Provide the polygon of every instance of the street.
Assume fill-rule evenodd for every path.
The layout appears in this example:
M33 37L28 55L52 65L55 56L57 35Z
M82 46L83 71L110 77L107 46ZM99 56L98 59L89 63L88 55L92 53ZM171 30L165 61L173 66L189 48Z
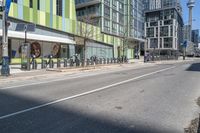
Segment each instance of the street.
M200 98L200 60L190 61L191 62L164 64L159 64L152 66L142 68L122 70L107 72L90 72L74 76L73 78L68 78L66 74L54 81L51 79L46 78L45 81L35 83L33 79L25 83L19 81L15 83L8 83L4 86L0 85L0 133L183 133L185 128L189 126L190 122L198 116L200 110L198 105L196 103L199 96Z

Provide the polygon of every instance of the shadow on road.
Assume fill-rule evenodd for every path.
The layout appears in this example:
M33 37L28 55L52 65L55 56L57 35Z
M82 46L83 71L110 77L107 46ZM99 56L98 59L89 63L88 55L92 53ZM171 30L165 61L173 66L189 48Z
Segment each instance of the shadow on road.
M140 125L137 125L137 122L130 123L136 127L130 127L125 124L118 124L124 122L112 122L112 120L106 120L97 116L92 116L84 113L80 110L74 110L66 104L61 104L64 106L53 105L23 113L18 115L3 119L0 119L0 133L148 133L167 133L171 133L174 131L166 131L157 129L149 128L144 124ZM0 90L0 116L3 116L7 114L26 109L37 105L44 104L38 99L33 99L28 97L16 95L6 91L6 92Z
M200 72L200 63L196 63L192 64L188 69L185 70L189 71L193 71Z

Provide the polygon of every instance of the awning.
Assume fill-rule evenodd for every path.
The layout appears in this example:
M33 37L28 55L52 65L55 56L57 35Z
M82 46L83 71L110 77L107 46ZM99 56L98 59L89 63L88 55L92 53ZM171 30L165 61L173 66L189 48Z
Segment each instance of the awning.
M74 40L67 38L58 37L50 36L35 34L31 33L27 33L27 39L32 40L43 41L47 42L62 43L72 44L76 44L76 42ZM23 39L25 38L25 34L24 32L20 32L14 31L9 30L8 33L8 37L12 38L16 38ZM2 29L0 29L0 36L2 36Z

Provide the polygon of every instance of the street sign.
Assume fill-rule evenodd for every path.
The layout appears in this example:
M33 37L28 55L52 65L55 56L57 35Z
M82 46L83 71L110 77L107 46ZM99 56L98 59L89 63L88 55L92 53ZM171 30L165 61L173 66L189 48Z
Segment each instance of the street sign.
M16 27L15 31L19 31L24 32L24 31L29 32L35 32L36 25L34 24L28 24L22 23L18 23Z
M24 23L21 23L17 24L15 31L21 31L21 32L25 31L25 24Z
M26 31L29 32L35 32L36 25L34 24L27 24Z

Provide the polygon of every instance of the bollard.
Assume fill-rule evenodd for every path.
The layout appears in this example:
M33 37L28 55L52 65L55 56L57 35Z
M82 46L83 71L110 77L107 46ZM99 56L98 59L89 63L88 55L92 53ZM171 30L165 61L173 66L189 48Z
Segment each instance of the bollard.
M84 67L85 63L86 63L84 59L85 58L82 58L81 63L82 67Z
M86 65L89 66L90 64L90 59L87 59L87 61Z
M100 58L100 63L98 64L102 64L102 58Z
M73 59L70 59L70 67L73 67Z
M37 62L35 58L32 63L32 69L36 70L37 68Z
M42 59L41 68L44 69L47 67L47 61Z
M94 65L94 60L91 60L91 65Z
M49 62L49 68L54 68L54 63L52 59L50 59Z
M68 66L67 62L68 63L67 59L64 59L64 67L67 67Z
M95 61L96 66L97 65L99 64L99 60L97 58Z
M119 56L116 60L118 61L115 62L120 63L120 57Z
M114 63L116 63L116 58L114 58Z
M80 60L79 59L75 59L76 67L79 67L80 65Z
M104 57L103 62L105 65L106 63L106 59Z
M107 58L107 64L109 64L109 58Z
M57 59L57 68L60 68L61 66L61 59Z
M113 64L113 58L111 58L111 64Z

